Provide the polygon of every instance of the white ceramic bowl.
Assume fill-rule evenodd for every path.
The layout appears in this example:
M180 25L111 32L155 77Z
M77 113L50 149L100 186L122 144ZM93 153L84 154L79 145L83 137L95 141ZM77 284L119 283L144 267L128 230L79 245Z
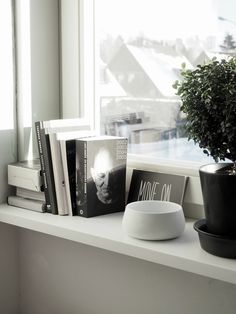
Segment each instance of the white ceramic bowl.
M140 201L134 202L127 204L124 214L122 224L123 229L129 236L140 239L147 240L163 240L170 239L178 237L183 233L185 226L185 220L182 207L181 205L172 202L158 201L150 201Z

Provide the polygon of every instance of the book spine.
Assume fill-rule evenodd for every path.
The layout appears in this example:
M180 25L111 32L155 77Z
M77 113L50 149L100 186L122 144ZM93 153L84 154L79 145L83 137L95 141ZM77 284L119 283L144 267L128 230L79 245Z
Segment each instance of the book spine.
M66 141L66 151L68 175L69 184L70 196L69 198L71 202L72 214L73 215L77 215L76 202L76 155L75 140L70 140Z
M76 144L76 185L77 189L76 193L77 213L77 215L85 217L87 217L87 164L87 142L85 141L77 141Z
M56 197L58 214L61 215L66 215L68 214L68 210L66 202L66 195L65 186L64 175L62 165L62 161L59 141L57 140L56 133L50 133L49 135L49 139L51 151L52 168L53 172L54 182Z
M47 212L50 212L54 214L57 214L57 206L55 188L53 172L52 164L50 147L49 136L48 134L45 134L45 130L43 127L42 121L37 121L35 123L37 139L39 152L39 156L40 160L43 180L44 186L45 198L46 200Z
M45 165L44 157L43 152L41 134L42 125L41 121L36 121L38 122L35 122L36 135L38 147L40 163L41 167L42 179L43 184L43 188L45 196L46 206L46 210L47 212L51 212L51 206L50 201L48 188L46 176Z
M23 197L30 199L42 201L46 202L45 201L45 193L40 191L40 192L28 190L29 189L22 188L17 186L16 189L16 196Z
M8 196L7 200L8 204L9 205L26 209L38 212L46 212L46 204L40 201L29 199L17 196Z

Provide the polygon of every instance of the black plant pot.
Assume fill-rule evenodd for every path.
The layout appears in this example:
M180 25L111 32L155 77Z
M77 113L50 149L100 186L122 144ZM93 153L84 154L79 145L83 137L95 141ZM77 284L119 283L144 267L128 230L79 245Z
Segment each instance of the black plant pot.
M226 171L232 167L232 163L218 163L216 164L211 164L202 166L199 171L203 198L205 215L207 228L209 232L216 235L229 236L236 237L236 175L233 175Z

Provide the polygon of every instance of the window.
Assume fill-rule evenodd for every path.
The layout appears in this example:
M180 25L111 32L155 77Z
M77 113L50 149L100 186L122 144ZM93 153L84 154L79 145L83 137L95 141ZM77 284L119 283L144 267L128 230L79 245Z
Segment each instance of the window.
M206 62L213 57L222 58L235 54L236 44L236 8L233 0L200 0L196 1L182 0L175 1L169 0L164 1L156 0L140 0L135 2L131 0L100 0L95 2L95 41L98 45L95 66L97 75L96 94L97 104L100 108L100 123L102 132L106 134L128 136L130 153L173 160L185 160L206 163L212 161L192 142L187 140L187 136L184 130L185 118L179 109L180 101L171 85L180 78L181 63L185 63L188 68L192 69L198 64Z
M4 130L13 129L14 125L14 82L13 43L13 32L12 9L12 0L0 0L0 70L0 99L1 103L0 126L0 130Z

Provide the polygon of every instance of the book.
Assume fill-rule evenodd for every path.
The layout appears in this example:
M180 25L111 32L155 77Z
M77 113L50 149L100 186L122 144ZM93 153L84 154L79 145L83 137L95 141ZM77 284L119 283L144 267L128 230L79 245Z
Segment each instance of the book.
M16 196L18 196L34 200L37 200L45 202L45 195L43 191L34 191L19 187L16 187Z
M45 195L47 207L48 211L54 214L58 214L58 208L56 191L54 175L53 168L53 163L51 153L51 145L50 141L49 134L59 132L65 131L69 131L81 129L87 129L87 125L82 125L80 119L59 119L57 120L39 121L35 122L36 132L39 152L44 184L45 186ZM59 214L64 214L65 208L59 204Z
M148 171L134 169L132 174L127 204L128 203L136 201L149 200L155 200L168 201L176 203L182 205L188 179L188 177L183 175L175 175L163 173Z
M72 210L69 184L68 179L68 169L67 162L63 161L66 155L62 156L62 152L60 146L60 141L72 140L79 137L84 137L89 135L91 133L88 131L79 130L75 131L53 132L55 130L51 129L49 132L50 145L51 149L52 162L54 178L57 202L58 214L62 215L73 214ZM75 172L75 161L73 162L74 167L73 172ZM65 171L63 171L63 167L66 167ZM74 130L74 125L73 128Z
M46 211L55 214L57 214L57 204L56 199L54 179L52 167L51 152L49 138L48 134L45 133L45 129L44 126L43 121L36 121L35 123L37 142L38 144L39 156L41 167L43 181L44 189L46 204Z
M29 210L40 212L46 212L46 206L45 202L42 201L29 199L18 196L8 196L7 200L8 204L9 205L22 208Z
M122 137L104 136L97 136L88 138L76 139L76 203L77 215L85 217L91 217L125 210L125 195L126 173L127 149L127 139Z
M60 149L58 152L58 147L57 147L59 144L56 137L58 135L55 133L50 133L49 136L51 150L51 154L53 171L54 180L56 197L58 214L61 215L66 215L68 214L68 210L66 202L65 187L64 189L65 184L64 179L62 168L61 156Z
M90 135L89 136L95 135L90 131L73 131L75 132L70 132L66 133L64 132L58 134L58 139L60 143L61 155L62 161L62 165L64 176L64 185L66 193L66 198L69 215L76 215L76 162L76 158L75 139L83 137Z
M12 163L8 165L8 184L11 185L24 188L32 191L36 191L37 192L42 191L43 187L42 175L40 163L39 159L34 159L36 160L31 160L23 161Z
M75 173L76 165L76 160L75 153L76 155L75 144L75 140L71 139L73 140L60 140L60 144L62 160L62 165L63 169L65 186L66 192L66 198L69 215L76 215L76 177Z

